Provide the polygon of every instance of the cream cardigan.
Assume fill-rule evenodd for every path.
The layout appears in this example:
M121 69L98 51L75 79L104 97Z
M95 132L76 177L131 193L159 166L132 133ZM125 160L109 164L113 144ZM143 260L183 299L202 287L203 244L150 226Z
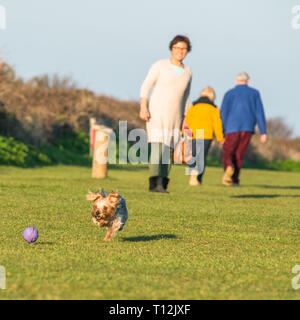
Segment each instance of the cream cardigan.
M146 125L148 138L148 142L160 142L169 145L174 146L177 142L180 136L180 131L183 118L188 106L188 99L190 91L192 74L190 69L185 66L184 71L181 75L178 75L172 67L172 65L169 59L165 59L158 61L152 65L141 87L140 93L140 97L148 99L151 89L154 88L149 101L149 106L150 118Z

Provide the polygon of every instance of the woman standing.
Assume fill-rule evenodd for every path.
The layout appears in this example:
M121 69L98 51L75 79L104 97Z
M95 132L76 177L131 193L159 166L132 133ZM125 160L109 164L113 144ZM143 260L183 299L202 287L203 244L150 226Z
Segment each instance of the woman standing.
M191 44L189 38L185 36L177 35L170 43L169 48L171 52L171 58L158 61L152 65L142 85L140 92L140 118L146 121L148 141L151 145L149 191L167 193L167 186L169 182L168 176L170 168L170 152L179 139L182 123L187 106L191 83L191 70L183 64L183 60L191 49ZM153 86L155 86L150 98L148 106L148 97Z

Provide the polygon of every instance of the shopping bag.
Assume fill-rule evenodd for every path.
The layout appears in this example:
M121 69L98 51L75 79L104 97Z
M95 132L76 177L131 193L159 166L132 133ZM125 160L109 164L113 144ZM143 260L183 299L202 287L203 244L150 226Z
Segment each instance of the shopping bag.
M184 136L182 136L176 145L174 151L173 156L173 160L175 164L187 164L191 159L192 161L192 151L191 146L192 138L184 134Z

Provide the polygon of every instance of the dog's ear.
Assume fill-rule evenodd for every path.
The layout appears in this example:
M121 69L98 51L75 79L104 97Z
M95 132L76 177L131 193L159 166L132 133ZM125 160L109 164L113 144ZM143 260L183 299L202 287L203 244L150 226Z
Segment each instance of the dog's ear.
M119 191L117 190L114 192L109 193L108 197L109 201L111 201L113 203L118 203L119 201Z
M88 192L87 196L86 194L86 200L89 201L94 201L100 198L102 198L102 195L98 193L91 192Z

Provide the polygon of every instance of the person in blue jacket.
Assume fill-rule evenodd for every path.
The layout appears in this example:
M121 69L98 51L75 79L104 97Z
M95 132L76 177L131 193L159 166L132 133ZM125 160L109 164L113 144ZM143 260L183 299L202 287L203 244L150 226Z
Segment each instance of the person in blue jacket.
M257 124L261 135L260 139L261 143L265 143L267 139L266 128L266 122L263 104L261 98L259 91L253 88L249 87L249 76L245 71L236 76L236 86L225 94L221 107L221 117L223 125L223 129L225 137L225 141L223 145L223 151L222 160L225 173L222 182L226 187L231 185L238 186L239 184L239 177L242 164L248 146Z

